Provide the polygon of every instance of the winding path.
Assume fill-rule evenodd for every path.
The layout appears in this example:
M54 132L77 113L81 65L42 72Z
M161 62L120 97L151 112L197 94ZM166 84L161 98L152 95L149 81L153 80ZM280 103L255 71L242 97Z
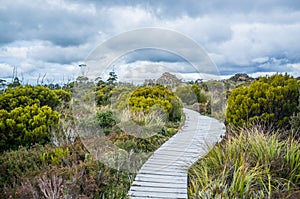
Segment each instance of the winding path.
M153 154L142 167L139 171L129 191L128 195L133 199L151 198L162 199L187 199L187 169L194 164L198 159L202 157L208 152L208 148L221 140L221 135L225 134L225 125L214 119L206 116L203 116L196 112L188 109L183 109L186 116L186 120L184 125L180 131L166 142L157 150Z

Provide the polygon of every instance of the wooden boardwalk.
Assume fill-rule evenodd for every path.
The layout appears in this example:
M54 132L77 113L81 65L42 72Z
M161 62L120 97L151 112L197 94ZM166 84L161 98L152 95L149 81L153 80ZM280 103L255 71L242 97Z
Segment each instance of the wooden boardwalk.
M221 135L225 134L225 125L214 119L206 116L203 116L196 112L188 109L183 109L186 116L186 122L180 131L165 143L156 151L152 155L139 171L129 191L128 195L133 199L151 198L162 199L187 199L187 169L191 166L200 158L204 156L208 151L209 146L213 146L217 142L221 140Z

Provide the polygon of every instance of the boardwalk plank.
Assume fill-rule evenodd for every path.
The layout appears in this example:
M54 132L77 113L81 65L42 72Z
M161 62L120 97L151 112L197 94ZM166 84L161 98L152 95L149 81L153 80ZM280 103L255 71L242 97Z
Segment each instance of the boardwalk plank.
M221 140L221 136L225 133L225 128L223 124L216 120L207 116L203 116L196 112L188 109L184 109L184 113L186 114L186 119L185 123L180 131L165 143L156 151L153 154L143 166L138 173L130 189L128 194L131 199L151 198L162 199L187 199L187 172L188 168L207 153L210 147L211 147L217 142Z

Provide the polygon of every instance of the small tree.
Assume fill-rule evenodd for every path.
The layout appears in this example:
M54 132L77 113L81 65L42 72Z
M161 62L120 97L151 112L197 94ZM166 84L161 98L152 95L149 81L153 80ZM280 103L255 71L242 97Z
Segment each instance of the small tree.
M21 82L18 77L15 77L13 80L13 82L8 84L8 86L7 84L8 88L13 88L13 89L19 86L21 86Z
M0 90L3 91L6 87L7 85L6 80L0 79Z
M115 72L114 71L110 71L112 72L109 72L109 78L107 79L107 83L110 85L114 85L117 81L118 78Z

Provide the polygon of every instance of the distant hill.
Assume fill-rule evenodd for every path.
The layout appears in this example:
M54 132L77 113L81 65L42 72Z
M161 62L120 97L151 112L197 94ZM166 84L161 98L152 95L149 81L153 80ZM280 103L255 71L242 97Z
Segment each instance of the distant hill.
M228 79L229 80L236 82L247 82L252 81L255 79L253 78L248 75L244 73L238 73Z
M174 85L182 83L180 82L182 81L175 76L177 75L174 75L168 72L164 72L166 73L163 73L161 77L159 77L156 81L157 84L166 85Z
M156 84L167 86L165 87L173 88L177 86L183 82L175 76L177 75L174 75L168 72L166 72L162 74L157 80L153 79L146 79L144 83L144 85L158 85Z

